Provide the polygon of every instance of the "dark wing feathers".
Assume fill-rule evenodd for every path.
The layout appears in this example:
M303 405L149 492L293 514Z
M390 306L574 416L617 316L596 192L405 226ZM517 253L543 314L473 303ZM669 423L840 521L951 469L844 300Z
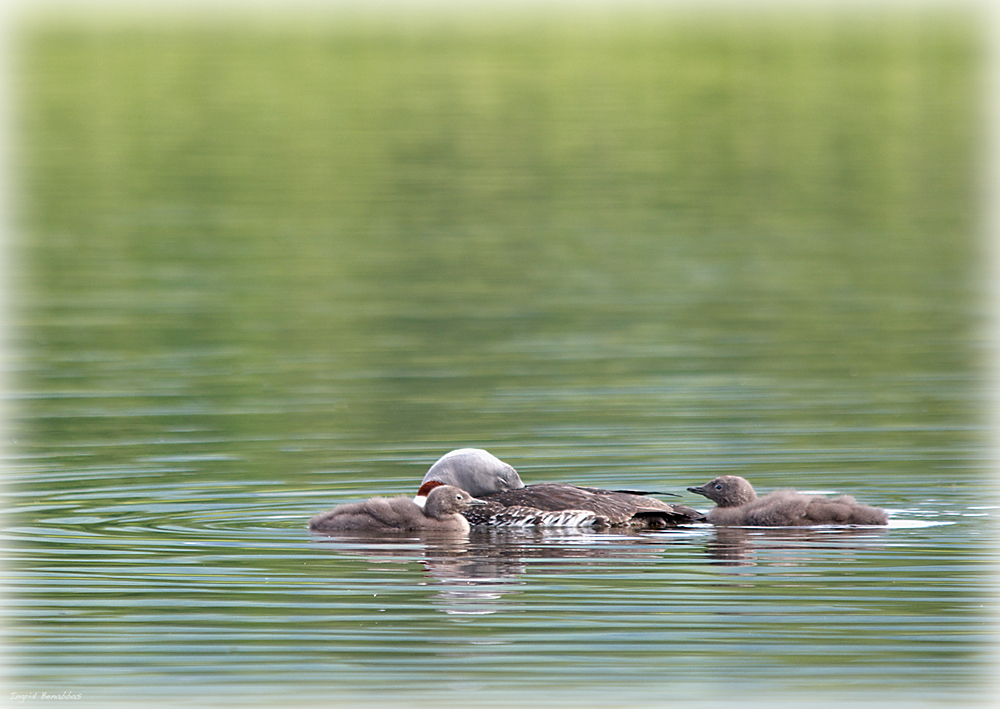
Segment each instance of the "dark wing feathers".
M588 510L608 518L612 525L631 524L634 517L645 519L656 518L674 523L704 519L703 515L690 508L678 505L672 505L653 498L631 492L582 487L556 483L540 483L513 490L508 490L489 495L483 495L482 499L505 506L520 506L549 511L568 510Z

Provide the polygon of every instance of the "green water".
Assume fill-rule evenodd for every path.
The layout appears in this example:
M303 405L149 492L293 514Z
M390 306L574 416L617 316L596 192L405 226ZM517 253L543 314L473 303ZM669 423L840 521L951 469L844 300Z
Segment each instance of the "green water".
M15 692L70 691L92 704L182 699L197 703L375 701L584 704L727 700L725 675L761 700L975 704L986 699L991 671L994 502L985 458L981 206L983 41L974 17L912 11L881 16L624 16L612 22L558 16L367 22L342 16L306 24L34 22L22 27L15 71L17 233L11 244L14 358L6 540L10 582L8 682ZM516 466L524 479L678 491L725 471L744 475L764 490L785 486L850 494L890 509L894 524L879 533L727 534L704 528L643 535L474 535L466 542L361 543L311 539L303 527L310 514L365 495L411 492L429 464L449 448L481 445Z

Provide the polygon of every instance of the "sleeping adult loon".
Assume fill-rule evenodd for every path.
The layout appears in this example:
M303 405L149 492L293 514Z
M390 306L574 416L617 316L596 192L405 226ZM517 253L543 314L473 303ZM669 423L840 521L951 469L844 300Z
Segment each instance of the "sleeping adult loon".
M423 531L468 532L471 525L460 513L471 506L484 504L464 491L452 486L442 485L432 490L422 507L406 496L388 498L374 497L364 501L342 505L330 511L318 514L309 520L309 530L316 532L338 532Z
M484 450L467 448L451 451L434 463L423 478L416 500L418 504L435 486L443 484L459 487L488 504L462 512L473 525L498 526L627 526L641 528L666 528L677 524L705 520L704 515L689 507L669 504L635 491L613 490L577 486L561 483L544 483L525 486L514 468Z
M853 497L846 495L830 498L820 495L805 495L789 489L778 490L758 499L751 483L739 476L726 475L714 479L701 486L687 488L691 492L702 495L715 502L717 506L708 512L707 521L718 526L801 526L823 524L862 525L887 525L889 516L883 509L859 504Z

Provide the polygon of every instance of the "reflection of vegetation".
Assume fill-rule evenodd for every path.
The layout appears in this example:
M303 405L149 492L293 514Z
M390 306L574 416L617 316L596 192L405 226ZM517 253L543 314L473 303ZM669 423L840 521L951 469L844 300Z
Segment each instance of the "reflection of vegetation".
M91 352L91 365L81 361L79 387L99 387L111 377L137 395L178 394L234 410L274 397L283 412L295 397L315 430L374 431L398 440L449 434L481 440L511 413L490 396L496 391L554 390L548 413L563 421L633 419L625 412L647 397L650 411L666 406L660 377L753 375L804 381L898 377L969 370L968 350L955 344L970 332L978 45L971 22L915 14L865 21L706 24L654 21L524 27L332 25L328 31L37 27L27 34L22 76L28 325L43 357ZM611 384L623 388L567 403L558 397ZM65 378L32 385L59 390Z

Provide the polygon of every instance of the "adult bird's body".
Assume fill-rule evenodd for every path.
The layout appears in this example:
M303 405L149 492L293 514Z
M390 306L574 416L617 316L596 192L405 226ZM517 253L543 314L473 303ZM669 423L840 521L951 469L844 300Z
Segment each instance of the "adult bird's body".
M636 491L616 490L577 486L563 483L544 483L525 485L514 468L483 450L467 448L450 452L436 462L423 478L417 501L436 485L447 484L462 488L488 504L463 512L473 525L496 526L625 526L637 528L665 528L679 524L704 520L704 515L689 507L667 503Z

